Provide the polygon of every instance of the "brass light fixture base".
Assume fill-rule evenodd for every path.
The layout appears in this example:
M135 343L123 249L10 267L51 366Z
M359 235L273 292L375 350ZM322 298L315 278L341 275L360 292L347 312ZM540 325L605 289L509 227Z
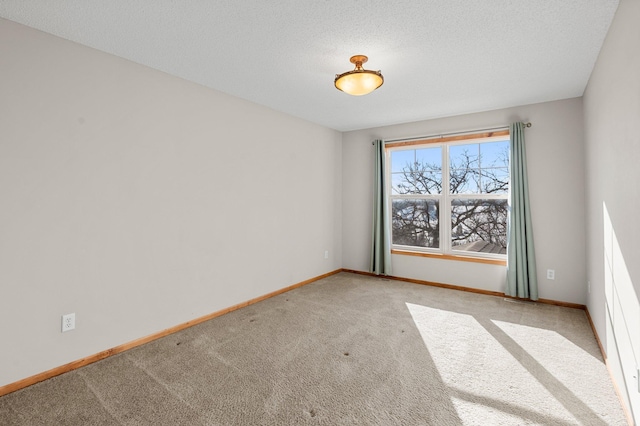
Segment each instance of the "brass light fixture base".
M366 63L368 61L368 57L364 55L355 55L350 58L350 62L356 65L356 69L362 69L362 64Z

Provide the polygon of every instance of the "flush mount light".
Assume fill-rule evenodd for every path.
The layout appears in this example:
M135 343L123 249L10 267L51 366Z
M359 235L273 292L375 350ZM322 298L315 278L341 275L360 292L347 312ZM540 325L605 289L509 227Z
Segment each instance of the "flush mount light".
M334 83L336 88L350 95L359 96L368 94L380 87L384 81L381 71L373 71L363 69L362 64L368 61L367 56L361 55L355 55L350 58L350 62L355 64L355 69L336 76Z

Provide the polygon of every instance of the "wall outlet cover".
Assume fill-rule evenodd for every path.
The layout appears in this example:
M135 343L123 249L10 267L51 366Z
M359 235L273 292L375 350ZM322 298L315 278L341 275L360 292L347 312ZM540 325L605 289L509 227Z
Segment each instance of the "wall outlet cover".
M74 329L75 329L75 313L70 313L72 314L66 314L62 316L62 320L61 331L64 332L70 331Z

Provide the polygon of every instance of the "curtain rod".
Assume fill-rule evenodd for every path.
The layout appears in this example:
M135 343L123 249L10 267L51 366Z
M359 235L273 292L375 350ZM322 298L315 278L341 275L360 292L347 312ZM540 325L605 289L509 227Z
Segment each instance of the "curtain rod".
M504 130L509 129L509 125L489 128L468 130L469 131L463 131L443 133L434 134L426 136L420 136L416 137L406 138L393 139L385 140L385 142L396 142L416 140L423 139L428 139L437 137L441 137L457 135L461 135L480 132L486 132L491 131ZM521 122L526 129L532 126L532 122ZM372 146L374 143L372 141Z

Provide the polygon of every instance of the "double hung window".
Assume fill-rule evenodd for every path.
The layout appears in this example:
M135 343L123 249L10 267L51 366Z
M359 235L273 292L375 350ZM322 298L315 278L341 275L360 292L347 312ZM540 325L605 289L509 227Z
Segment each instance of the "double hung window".
M507 220L509 189L509 132L488 133L415 141L394 142L386 144L388 187L392 243L392 249L428 253L506 259Z

